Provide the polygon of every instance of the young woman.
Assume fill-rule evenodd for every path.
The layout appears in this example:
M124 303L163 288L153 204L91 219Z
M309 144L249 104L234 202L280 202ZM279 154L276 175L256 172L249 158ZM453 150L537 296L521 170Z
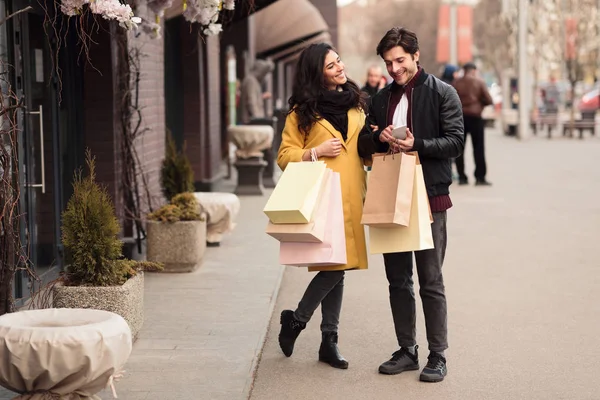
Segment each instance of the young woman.
M278 164L283 170L291 162L311 162L311 149L315 149L318 158L326 163L329 168L340 174L345 225L347 259L348 265L312 267L308 271L319 271L309 285L296 310L284 310L281 315L280 347L286 356L291 356L296 339L320 304L322 311L322 341L319 353L319 360L341 369L348 369L348 363L340 354L337 346L339 317L342 303L345 270L368 268L364 229L361 223L363 201L366 188L363 162L358 153L357 146L359 133L364 125L365 117L364 111L365 99L358 86L346 77L343 64L338 54L330 45L322 43L312 45L303 51L297 64L292 96L289 101L290 109L282 135L282 142L278 155Z

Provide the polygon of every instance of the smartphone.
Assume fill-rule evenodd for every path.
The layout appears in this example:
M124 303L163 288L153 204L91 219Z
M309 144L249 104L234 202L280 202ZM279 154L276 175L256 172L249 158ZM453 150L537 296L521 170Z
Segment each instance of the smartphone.
M407 127L408 126L400 126L402 127L397 127L392 130L392 136L397 139L403 140L406 139L407 135L406 131Z

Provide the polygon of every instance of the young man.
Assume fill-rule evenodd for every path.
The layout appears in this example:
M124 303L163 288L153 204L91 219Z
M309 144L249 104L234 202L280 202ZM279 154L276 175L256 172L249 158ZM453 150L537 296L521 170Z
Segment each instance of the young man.
M427 364L419 378L427 382L438 382L443 380L447 372L444 352L447 348L447 311L442 269L446 246L446 212L452 205L449 195L449 186L452 181L451 159L461 155L464 145L462 107L456 91L449 85L426 73L419 65L419 48L416 34L406 29L397 27L388 31L377 47L377 54L382 57L394 82L383 89L373 97L366 123L360 136L359 151L363 157L368 157L372 151L387 152L390 146L397 151L418 151L422 166L433 218L432 229L435 249L414 252L419 280L430 352ZM413 252L384 254L386 273L389 282L390 302L397 338L400 348L391 358L378 368L381 374L396 374L409 370L419 369L415 327L416 317L413 281ZM408 126L406 140L394 139L391 133L393 127Z
M482 117L483 110L487 106L494 103L489 93L485 82L477 76L477 69L474 63L466 63L463 67L464 75L452 83L457 92L461 101L463 110L465 133L470 135L473 148L475 164L475 169L474 173L476 180L475 184L478 186L490 186L491 184L486 179L486 165L484 145L484 136L485 122ZM456 159L457 171L459 175L459 184L464 185L468 184L468 178L465 173L464 160L464 154Z

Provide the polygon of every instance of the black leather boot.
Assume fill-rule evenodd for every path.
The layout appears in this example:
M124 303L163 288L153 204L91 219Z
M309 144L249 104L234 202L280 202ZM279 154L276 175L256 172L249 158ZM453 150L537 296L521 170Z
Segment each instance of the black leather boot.
M340 353L337 345L338 341L338 336L337 332L322 332L322 342L319 351L319 360L328 364L335 368L344 369L348 369L348 363L343 357Z
M305 329L306 323L299 321L294 318L294 312L291 310L283 310L280 318L281 328L279 336L279 344L284 354L288 357L292 356L295 342L301 331Z

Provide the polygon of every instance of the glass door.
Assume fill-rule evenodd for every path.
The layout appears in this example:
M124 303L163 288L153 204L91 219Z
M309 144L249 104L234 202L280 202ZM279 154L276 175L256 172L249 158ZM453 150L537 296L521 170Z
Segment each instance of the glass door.
M16 86L18 96L23 99L24 107L19 117L19 124L22 128L20 142L22 186L21 193L25 215L22 234L23 243L28 246L29 258L29 267L33 269L38 277L47 280L62 266L61 255L57 247L60 241L60 159L56 154L59 148L56 87L53 77L49 40L44 31L44 14L36 1L12 1L16 10L31 6L31 11L18 14L13 24ZM15 297L20 298L28 297L30 289L28 275L24 272L15 279Z

